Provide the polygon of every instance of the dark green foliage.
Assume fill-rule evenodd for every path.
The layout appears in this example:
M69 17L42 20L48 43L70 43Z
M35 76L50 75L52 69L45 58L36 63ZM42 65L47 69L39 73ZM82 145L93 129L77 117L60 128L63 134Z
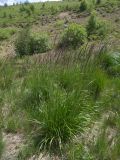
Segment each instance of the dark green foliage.
M31 4L30 7L30 9L33 13L35 10L35 9L34 5Z
M96 4L100 4L102 0L96 0Z
M116 53L118 52L114 53L110 52L111 53L103 53L100 57L100 64L103 69L110 75L115 76L120 76L120 53Z
M87 0L82 0L80 6L80 10L81 12L87 10L88 8L88 4Z
M92 36L90 35L95 36L96 36L104 38L108 32L108 28L106 23L98 18L95 12L94 11L91 15L91 16L88 22L87 28L88 36Z
M6 12L3 13L3 18L6 18L7 16Z
M17 39L16 38L15 46L15 50L17 55L22 56L28 54L30 54L30 43L31 41L30 32L28 28L24 29L19 33L19 35Z
M5 2L4 7L8 7L7 2L6 4Z

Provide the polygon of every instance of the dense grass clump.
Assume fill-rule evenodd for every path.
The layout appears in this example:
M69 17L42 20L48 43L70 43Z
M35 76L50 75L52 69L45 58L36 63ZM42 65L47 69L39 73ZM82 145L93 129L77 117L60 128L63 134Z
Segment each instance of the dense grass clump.
M90 127L93 123L92 120L98 118L101 112L105 111L114 104L114 111L118 113L119 107L119 100L118 102L119 94L119 79L109 79L107 68L111 67L111 65L115 65L119 62L114 59L105 58L106 53L98 52L98 57L91 54L92 48L88 49L86 45L84 50L82 45L82 51L73 53L71 59L71 52L63 53L67 56L57 58L57 63L48 62L37 65L25 65L30 67L28 72L24 73L21 82L21 77L17 77L17 80L14 75L10 77L9 90L3 89L6 94L4 102L11 102L12 106L10 112L6 118L6 121L4 127L5 131L15 133L19 130L22 131L24 130L29 136L29 141L25 148L20 152L19 157L26 158L30 156L39 150L49 151L67 154L69 160L73 158L75 159L81 159L86 155L86 159L90 157L94 159L94 157L100 156L101 149L99 145L99 139L95 144L91 144L94 151L90 148L86 151L84 143L81 140L81 144L74 144L73 141L76 136L86 132L86 127ZM72 146L69 152L65 150L67 144L74 145L74 149ZM16 66L12 65L6 68L8 71ZM15 74L20 70L20 68L17 68L17 72ZM96 147L97 151L93 148ZM12 86L11 83L11 78L12 80ZM63 58L63 61L60 60ZM69 60L69 63L66 61ZM100 144L101 146L102 140Z
M26 160L30 158L40 159L39 154L45 153L51 156L49 159L84 160L106 160L110 159L115 160L120 159L120 117L120 64L119 41L119 0L73 0L65 0L61 2L28 3L12 6L0 7L0 42L1 40L0 55L3 58L0 63L0 108L1 127L0 130L0 160L4 147L3 138L6 142L6 137L12 139L11 136L20 136L21 141L19 146L23 146L23 148L16 147L19 152L18 157L12 159ZM114 32L110 34L113 44L104 45L100 40L107 39L107 34L110 27ZM101 19L105 19L111 23L115 24L108 27L106 23ZM31 56L23 56L41 53L46 53L46 54ZM12 36L17 29L21 32ZM10 53L14 53L14 47L17 57ZM97 11L90 14L93 9ZM52 41L53 46L51 46L50 40ZM52 39L49 40L49 34ZM13 47L14 41L16 45ZM8 147L6 145L5 152ZM10 28L16 28L15 30Z
M36 67L29 73L24 82L22 88L20 98L17 105L23 108L27 114L28 114L32 124L34 126L34 130L32 134L35 147L36 146L41 148L39 149L49 149L53 151L55 147L57 149L61 150L66 142L70 141L72 137L79 133L83 132L85 126L90 123L90 121L94 115L97 111L94 99L98 98L101 92L104 87L103 79L105 79L104 74L99 69L99 73L96 67L94 72L88 68L88 72L84 72L79 65L75 65L69 67L60 67L59 65L53 66L55 65ZM89 112L89 117L88 115Z
M61 44L66 47L69 46L67 47L72 47L76 48L76 47L85 43L86 42L87 34L86 29L83 27L77 24L70 24L66 30L65 30L63 35Z
M0 65L0 76L1 74L0 79L0 90L2 90L9 89L12 83L12 82L14 75L14 70L12 66L12 62L8 63L1 60Z

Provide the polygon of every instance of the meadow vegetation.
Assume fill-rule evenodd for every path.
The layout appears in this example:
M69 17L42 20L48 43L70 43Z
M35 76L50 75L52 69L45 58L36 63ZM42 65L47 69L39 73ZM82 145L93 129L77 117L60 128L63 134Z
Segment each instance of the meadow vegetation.
M19 133L24 135L24 144L20 149L15 158L19 160L26 160L30 158L34 155L38 158L41 152L43 156L49 155L52 160L58 159L75 160L116 160L120 158L120 106L120 57L119 38L120 32L119 27L120 23L117 21L115 26L109 24L113 23L116 17L111 17L111 23L108 20L108 10L112 13L119 13L120 4L120 0L90 0L83 0L81 1L75 1L51 2L31 4L27 3L14 6L5 6L0 8L0 40L2 45L7 49L6 44L10 43L9 47L14 48L14 55L10 57L8 56L0 58L0 159L5 152L4 133L17 135ZM3 48L1 47L1 52Z

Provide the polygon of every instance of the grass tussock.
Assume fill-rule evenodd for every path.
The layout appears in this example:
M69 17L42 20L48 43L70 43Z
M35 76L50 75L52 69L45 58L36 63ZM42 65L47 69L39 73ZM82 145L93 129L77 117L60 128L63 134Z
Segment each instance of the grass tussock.
M60 2L51 2L32 4L27 3L19 5L0 7L0 42L1 40L0 55L5 52L16 53L16 57L4 58L0 60L0 159L4 151L3 132L10 134L23 134L25 144L20 150L16 159L25 160L34 155L39 157L40 152L54 156L58 155L59 159L74 160L115 160L120 159L120 138L119 134L120 130L120 71L119 34L119 19L118 15L120 6L118 0L91 0L73 1L68 1ZM109 43L104 41L110 38L113 44ZM115 24L114 26L108 24L109 19L112 24ZM46 54L34 55L32 54L44 53ZM17 35L16 31L20 31ZM14 26L15 29L10 29Z

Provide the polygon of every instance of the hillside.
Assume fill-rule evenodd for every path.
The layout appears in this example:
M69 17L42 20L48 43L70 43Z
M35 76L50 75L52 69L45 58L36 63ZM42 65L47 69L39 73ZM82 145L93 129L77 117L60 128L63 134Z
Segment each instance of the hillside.
M68 1L66 0L62 2L26 3L18 5L0 7L0 159L3 160L120 160L120 80L120 0L94 0Z

